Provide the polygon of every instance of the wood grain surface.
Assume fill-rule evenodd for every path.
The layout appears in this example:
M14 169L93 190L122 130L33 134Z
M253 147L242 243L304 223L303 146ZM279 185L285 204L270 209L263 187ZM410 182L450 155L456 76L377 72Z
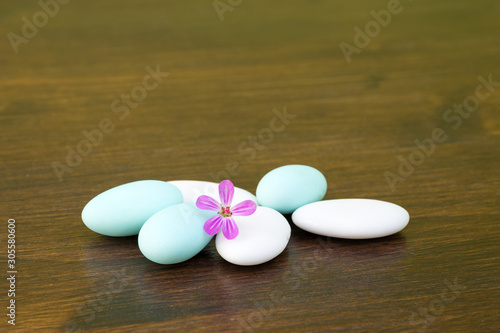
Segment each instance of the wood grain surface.
M498 1L445 0L287 1L215 1L188 1L3 1L0 7L1 36L0 47L0 190L1 316L0 331L45 332L500 332L499 170L500 154L500 5ZM254 193L261 176L285 164L306 164L321 170L328 180L327 198L373 198L392 202L407 208L412 220L401 233L380 239L355 241L315 236L292 225L292 237L286 250L273 261L254 267L234 266L220 257L212 243L191 261L169 266L155 265L140 254L136 237L114 238L99 235L84 227L80 214L87 201L103 191L120 184L144 179L213 181L225 178ZM8 219L15 219L15 297L8 296ZM15 299L15 326L8 323L9 300ZM95 139L90 145L85 133Z

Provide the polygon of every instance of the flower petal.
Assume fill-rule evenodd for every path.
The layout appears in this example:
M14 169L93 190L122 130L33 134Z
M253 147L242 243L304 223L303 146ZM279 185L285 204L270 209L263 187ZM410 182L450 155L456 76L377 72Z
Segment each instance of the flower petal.
M234 216L248 216L253 214L256 210L257 206L255 202L251 200L246 200L231 208L231 210Z
M219 211L221 207L219 203L214 199L211 197L204 195L200 195L202 196L199 196L196 202L196 206L200 209L206 210Z
M223 219L221 215L217 214L205 222L204 227L205 232L209 234L210 235L214 235L218 233L220 229L223 224Z
M233 199L234 191L234 186L230 180L223 180L219 185L219 194L221 202L221 205L225 207L230 206Z
M223 218L223 222L222 229L223 235L229 240L233 239L238 236L239 230L233 218L229 217L225 218Z

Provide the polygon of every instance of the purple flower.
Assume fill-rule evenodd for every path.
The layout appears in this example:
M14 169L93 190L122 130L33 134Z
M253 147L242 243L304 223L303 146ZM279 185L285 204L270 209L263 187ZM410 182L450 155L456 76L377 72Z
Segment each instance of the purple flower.
M239 232L238 228L232 216L247 216L251 215L255 212L257 207L255 202L251 200L246 200L232 207L230 206L233 199L234 191L234 186L230 180L224 180L219 185L219 193L221 204L211 197L204 195L199 196L196 202L196 205L199 209L217 211L217 214L205 222L204 229L209 235L216 235L222 227L223 236L230 240L235 238Z

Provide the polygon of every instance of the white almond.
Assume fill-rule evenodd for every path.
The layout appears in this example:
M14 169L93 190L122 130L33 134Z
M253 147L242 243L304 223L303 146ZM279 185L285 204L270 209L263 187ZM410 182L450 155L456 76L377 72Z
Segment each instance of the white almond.
M184 180L177 180L174 181L167 182L175 186L182 192L184 203L195 202L200 195L207 195L219 201L218 183L204 181ZM234 205L245 200L251 200L257 203L257 199L254 195L247 191L237 187L234 187L234 197L232 203Z
M398 232L405 228L409 221L409 213L403 208L395 204L383 201L370 199L337 199L316 202L302 206L293 213L292 218L293 222L301 229L320 235L332 237L351 239L367 239L387 236Z
M226 239L220 231L216 238L216 248L219 254L227 261L237 265L249 266L261 264L271 260L280 254L286 247L290 238L291 232L291 228L285 217L277 211L271 208L258 206L254 214L247 216L234 216L234 219L239 229L239 233L237 237L231 240Z

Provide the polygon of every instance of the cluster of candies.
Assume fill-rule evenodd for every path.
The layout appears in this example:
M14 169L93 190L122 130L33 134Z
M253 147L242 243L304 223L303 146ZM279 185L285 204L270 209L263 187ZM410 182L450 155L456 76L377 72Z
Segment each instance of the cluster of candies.
M195 256L216 236L215 244L218 253L226 260L237 265L258 265L271 260L284 251L290 239L291 227L283 214L292 214L292 222L303 230L320 235L339 238L360 239L384 237L401 231L409 222L409 214L403 207L387 202L369 199L339 199L322 201L327 191L327 182L323 174L315 168L303 165L287 165L270 171L258 183L256 195L235 186L227 179L218 184L210 182L185 180L171 181L146 180L129 183L112 188L93 198L83 209L82 219L88 228L100 234L116 237L138 235L139 248L146 258L160 264L173 264L185 261Z

